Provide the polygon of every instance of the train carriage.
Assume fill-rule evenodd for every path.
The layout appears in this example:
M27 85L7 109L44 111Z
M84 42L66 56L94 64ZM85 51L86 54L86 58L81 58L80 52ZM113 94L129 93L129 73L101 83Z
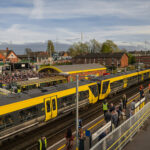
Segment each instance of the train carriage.
M126 89L124 88L129 88L131 86L139 83L149 79L150 77L150 69L145 69L147 70L135 71L131 71L123 73L114 74L102 77L98 77L93 80L94 81L96 81L100 86L100 91L99 98L100 100L104 99L108 96L110 96L117 93L117 92L121 92L119 91Z
M31 127L32 126L36 125L40 122L48 121L49 120L58 116L61 116L61 114L68 113L74 110L75 108L76 88L76 84L77 83L73 82L69 84L63 84L45 88L41 89L34 89L27 92L25 92L18 94L13 94L9 96L7 96L1 95L0 100L0 134L1 132L0 140L6 137L6 135L10 136L16 133L16 131L21 131ZM97 84L90 81L82 81L80 82L79 83L79 89L78 87L79 95L79 107L82 107L90 103L96 103L98 100L98 89Z

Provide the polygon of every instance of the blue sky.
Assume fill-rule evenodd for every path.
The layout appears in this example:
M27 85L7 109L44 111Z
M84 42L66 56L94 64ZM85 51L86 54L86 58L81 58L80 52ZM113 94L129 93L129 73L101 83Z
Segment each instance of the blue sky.
M132 45L136 46L143 45L145 40L148 48L150 45L150 1L148 0L82 0L0 0L0 43L7 42L18 44L33 42L44 42L48 40L56 41L62 43L66 43L71 44L71 43L80 41L81 33L82 31L83 35L83 41L88 41L94 38L101 43L108 39L112 40L116 43L120 45Z

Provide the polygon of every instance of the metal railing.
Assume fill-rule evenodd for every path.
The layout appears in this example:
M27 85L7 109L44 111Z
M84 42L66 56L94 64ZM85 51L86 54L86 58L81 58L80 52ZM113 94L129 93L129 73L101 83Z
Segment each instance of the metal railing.
M139 130L141 126L142 126L144 122L150 115L150 102L149 102L134 115L127 120L117 128L110 133L100 141L91 148L91 150L115 150L119 149L119 150L123 148L132 138Z

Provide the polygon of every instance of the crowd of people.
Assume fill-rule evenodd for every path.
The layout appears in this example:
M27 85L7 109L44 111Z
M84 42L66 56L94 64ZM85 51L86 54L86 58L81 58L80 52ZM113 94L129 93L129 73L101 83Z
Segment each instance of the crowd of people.
M66 139L65 150L73 150L74 143L74 139L75 139L73 135L72 136L72 132L71 128L68 128L65 136ZM79 150L84 150L84 142L85 136L82 126L82 120L79 120L79 128L78 132L79 144Z
M120 99L120 103L116 106L114 106L113 102L112 104L111 102L109 106L108 103L105 101L104 100L103 107L104 117L107 124L110 120L112 124L112 127L111 125L112 130L118 126L120 121L120 119L125 120L127 116L126 112L127 98L125 93L122 97L122 99Z
M36 78L34 77L43 78L48 77L48 74L44 72L39 73L35 71L30 70L26 70L20 71L17 70L10 73L11 72L3 72L3 74L0 74L0 83L4 84L8 84L20 81L25 81L29 79L30 78Z

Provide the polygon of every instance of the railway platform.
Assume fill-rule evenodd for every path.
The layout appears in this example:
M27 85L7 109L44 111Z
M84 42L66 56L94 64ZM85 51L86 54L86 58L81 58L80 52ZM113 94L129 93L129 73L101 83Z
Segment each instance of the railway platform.
M134 136L136 137L133 137L132 141L129 142L124 149L125 150L149 150L150 148L150 141L149 143L150 135L150 118L143 124L145 125L141 128L140 132L139 132Z
M105 150L118 150L122 149L129 150L133 149L134 150L140 150L144 149L148 150L150 145L149 141L148 140L150 137L150 132L147 131L150 131L150 118L149 120L150 114L150 102L148 102L133 115L119 126L114 130L105 136L103 139L98 142L93 146L92 146L91 150L100 150L98 149ZM148 133L144 133L144 130L146 132Z
M83 127L83 130L89 130L92 134L97 132L99 129L104 127L105 125L104 117L102 114L101 116L91 122ZM48 150L56 149L59 150L64 150L65 148L65 138L64 138L60 141L59 141L53 145L48 148ZM114 141L112 142L116 142L117 141L116 137L120 138L118 137L124 133L122 132L126 132L127 131L127 127L133 126L129 123L124 129L125 130L121 132L123 133L116 132L118 133L115 133L113 139L114 137ZM128 107L127 109L129 114L129 109L130 103L134 100L138 100L139 98L139 93L138 93L132 97L128 99ZM86 150L90 149L90 144L89 139L87 136L84 144L85 146L85 150ZM93 147L97 144L95 143L93 143L91 147L92 150L96 150L97 148ZM98 145L98 149L104 145L106 144L106 140L101 146L99 146ZM149 98L146 94L146 98L148 101ZM139 107L141 111L141 105L139 105ZM110 149L110 150L115 148L113 147L111 148ZM73 134L75 137L75 132ZM125 135L127 136L123 137L124 138L129 135ZM149 107L150 107L150 103L149 103ZM140 111L138 110L136 109L136 111ZM119 141L119 143L121 142L123 141ZM136 115L137 119L139 116L137 117ZM126 119L125 123L127 121ZM124 123L123 121L122 125ZM110 125L106 126L109 127L109 126ZM106 147L103 148L106 149ZM133 120L135 120L134 118ZM126 150L128 150L127 148ZM150 124L150 121L149 122ZM150 128L149 129L150 131ZM150 137L150 134L149 135ZM131 141L131 138L130 139ZM118 146L118 143L117 144ZM74 148L75 150L75 147Z

